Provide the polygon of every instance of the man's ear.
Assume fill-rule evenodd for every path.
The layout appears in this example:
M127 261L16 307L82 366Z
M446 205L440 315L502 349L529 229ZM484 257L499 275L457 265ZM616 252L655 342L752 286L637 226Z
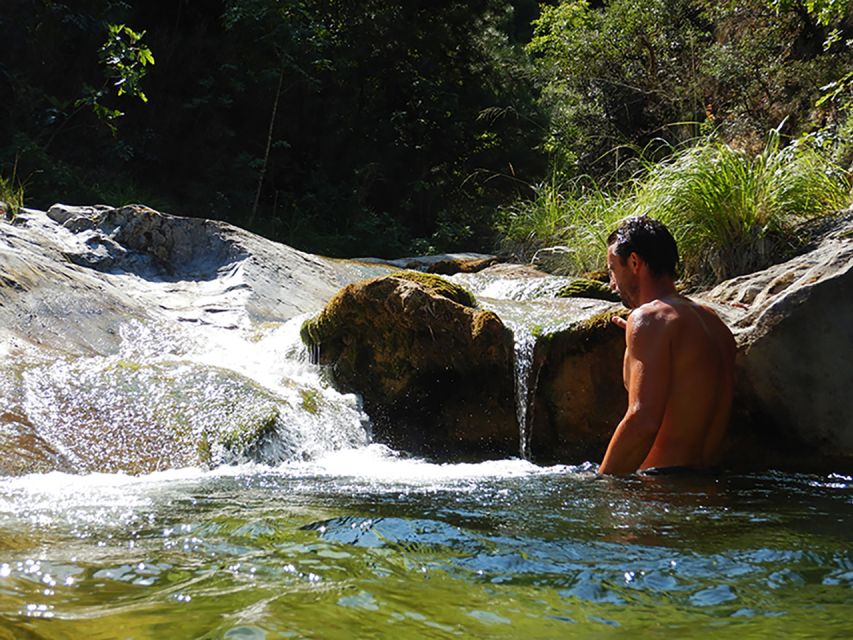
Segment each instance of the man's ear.
M631 252L627 260L627 265L630 269L635 274L639 271L642 261L642 260L636 252Z

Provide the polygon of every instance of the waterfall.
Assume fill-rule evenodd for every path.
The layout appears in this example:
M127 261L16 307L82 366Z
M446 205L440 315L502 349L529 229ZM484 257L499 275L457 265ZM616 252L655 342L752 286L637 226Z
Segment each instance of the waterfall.
M516 414L519 433L519 454L522 459L529 459L530 454L529 447L530 434L528 416L531 403L531 393L530 382L536 338L530 330L521 326L512 326L512 330L514 338L514 379L516 399Z
M566 329L574 322L604 310L610 303L602 301L578 298L566 299L556 297L557 291L573 279L566 277L549 276L531 277L524 272L515 278L482 272L473 274L454 274L451 279L474 293L481 307L495 312L514 335L514 374L516 415L519 433L519 451L522 458L529 459L530 451L533 400L538 382L539 370L534 367L534 354L537 337L547 335Z

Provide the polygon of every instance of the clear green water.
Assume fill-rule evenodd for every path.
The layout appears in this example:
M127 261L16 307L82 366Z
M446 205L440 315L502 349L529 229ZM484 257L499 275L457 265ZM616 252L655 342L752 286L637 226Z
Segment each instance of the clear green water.
M814 476L777 473L709 478L640 478L595 480L587 467L538 468L522 461L440 466L389 457L379 446L279 468L243 467L207 472L188 470L145 476L52 474L0 480L0 638L397 638L716 637L736 633L740 637L853 638L853 562L850 552L853 517L853 478L841 475Z

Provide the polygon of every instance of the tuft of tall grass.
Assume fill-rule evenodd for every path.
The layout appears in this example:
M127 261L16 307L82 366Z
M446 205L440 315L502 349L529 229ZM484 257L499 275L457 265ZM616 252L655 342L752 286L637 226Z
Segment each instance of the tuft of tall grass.
M539 248L562 243L563 221L563 214L565 198L563 191L556 178L531 186L533 195L531 199L520 200L498 211L496 217L496 228L501 235L504 248L514 253L522 260L529 260Z
M7 179L0 175L0 201L4 202L8 207L10 214L15 215L23 207L24 199L24 191L23 187L13 179Z
M691 285L705 285L762 268L786 258L799 243L797 229L805 220L837 211L850 202L850 181L848 175L805 141L782 147L778 133L773 131L760 154L751 156L724 143L708 139L687 149L675 153L669 161L648 167L644 176L636 181L629 209L632 215L648 215L664 222L671 230L679 245L683 276Z
M516 254L520 259L531 260L539 249L552 246L564 246L563 263L557 272L566 275L580 275L589 271L602 269L605 263L607 237L612 227L627 214L623 200L601 189L589 179L579 179L564 185L553 179L533 187L534 197L530 200L520 201L500 211L497 218L497 227L503 238L503 248Z
M773 131L762 151L754 156L712 138L704 138L674 152L663 162L649 162L616 194L607 193L587 178L563 185L554 180L535 186L533 199L520 202L498 214L498 230L504 235L504 247L515 252L520 258L530 259L541 247L563 245L564 264L555 271L569 276L603 268L606 260L606 239L622 218L631 215L648 215L665 223L678 241L683 279L689 286L705 286L788 259L801 241L798 232L802 223L812 218L836 212L850 203L851 189L850 175L804 139L783 147L778 132Z

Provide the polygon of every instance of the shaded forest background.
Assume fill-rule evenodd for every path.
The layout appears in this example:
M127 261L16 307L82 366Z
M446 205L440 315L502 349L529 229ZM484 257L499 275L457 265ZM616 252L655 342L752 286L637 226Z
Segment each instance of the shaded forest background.
M5 0L0 22L0 178L22 187L28 206L138 202L176 214L222 219L305 250L339 256L372 255L389 257L452 250L494 250L500 240L500 212L536 196L538 184L585 179L603 188L616 189L645 163L663 160L678 146L708 134L744 150L758 150L774 128L791 141L808 137L848 171L853 158L851 92L853 22L848 1L744 0L613 0L608 2L324 0L76 0Z

